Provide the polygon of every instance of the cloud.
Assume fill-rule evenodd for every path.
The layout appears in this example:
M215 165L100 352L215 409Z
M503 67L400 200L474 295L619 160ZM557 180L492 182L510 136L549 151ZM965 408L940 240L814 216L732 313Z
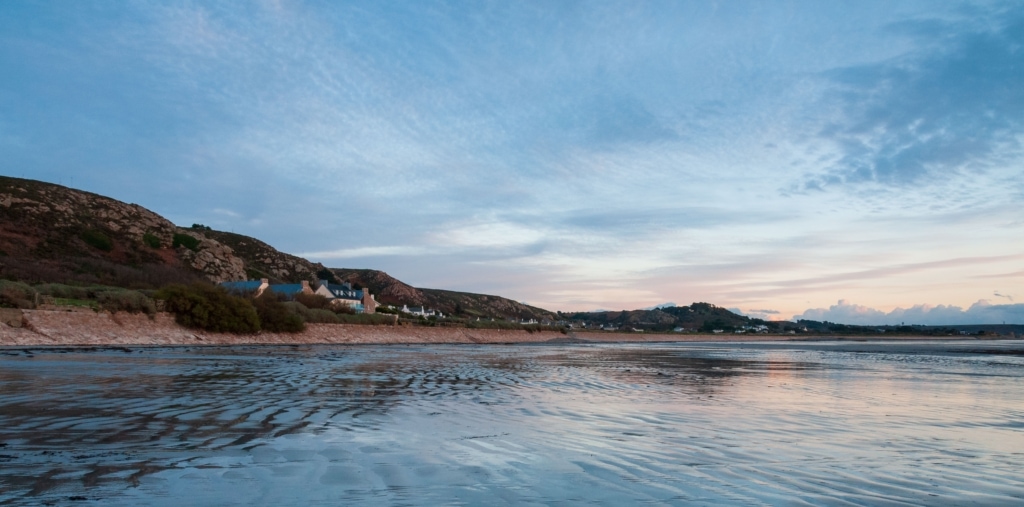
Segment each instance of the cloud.
M1012 302L1014 301L1014 297L1011 295L1006 295L1002 294L998 291L994 291L993 295L997 297L1003 298L1007 299Z
M412 246L369 246L367 247L347 248L328 251L306 252L297 254L298 256L308 258L314 260L327 260L392 256L409 256L422 255L428 253L425 248Z
M749 309L744 311L739 308L730 308L729 310L737 314L764 320L782 320L779 315L781 312L770 309Z
M949 325L972 324L1024 324L1024 304L993 305L988 300L980 300L966 309L957 306L947 305L934 306L923 304L907 308L897 308L889 312L885 312L872 308L839 300L838 304L826 308L807 309L803 314L793 316L794 321L801 319L859 325Z
M643 308L641 309L646 310L653 310L665 308L669 308L676 307L676 303L672 302L666 302L661 304Z
M1024 122L1024 67L1020 63L1024 57L1024 13L1018 8L1008 12L998 12L990 19L948 22L927 19L894 24L889 27L889 34L903 34L920 48L904 56L877 63L851 66L830 71L826 75L839 89L828 96L824 107L838 105L839 118L821 131L820 137L835 144L840 152L829 170L807 182L805 188L818 188L837 183L877 182L889 185L904 186L929 178L943 178L962 172L978 174L993 166L1019 161Z

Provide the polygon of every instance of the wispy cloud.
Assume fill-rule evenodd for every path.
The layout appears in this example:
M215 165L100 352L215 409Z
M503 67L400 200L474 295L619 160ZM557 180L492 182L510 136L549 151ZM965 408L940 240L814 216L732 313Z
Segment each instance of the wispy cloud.
M296 255L313 259L332 260L362 258L369 258L391 256L411 256L427 254L427 250L423 248L402 246L371 246L316 252L305 252Z
M996 297L1007 299L1011 302L1013 302L1015 298L1011 295L1006 294L1002 294L998 291L996 291L992 294Z
M883 62L852 66L830 71L827 75L840 87L828 98L840 108L841 117L824 128L820 136L823 141L834 142L839 149L839 157L827 172L810 182L811 187L831 183L855 183L871 181L894 185L920 184L922 179L946 178L960 174L979 175L991 168L1019 162L1024 122L1024 88L1009 83L1024 82L1024 69L1020 65L1020 48L1024 42L1024 16L1016 9L992 12L984 19L945 21L933 18L891 24L890 33L907 36L917 44L917 50Z

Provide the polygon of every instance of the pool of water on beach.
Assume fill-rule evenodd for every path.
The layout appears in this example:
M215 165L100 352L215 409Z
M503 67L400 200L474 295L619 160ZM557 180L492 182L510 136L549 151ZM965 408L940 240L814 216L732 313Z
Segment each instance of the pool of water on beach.
M632 504L821 505L1022 505L1024 495L1024 341L861 343L515 345L173 348L0 350L0 505L76 504L131 505L328 505L359 503L398 505L628 505Z

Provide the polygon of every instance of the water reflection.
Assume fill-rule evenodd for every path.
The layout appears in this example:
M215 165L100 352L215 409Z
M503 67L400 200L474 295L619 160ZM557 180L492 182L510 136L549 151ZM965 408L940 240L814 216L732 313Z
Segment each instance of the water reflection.
M33 504L83 498L111 503L164 505L187 492L194 503L221 504L274 499L291 504L348 501L427 504L456 500L468 503L636 502L785 503L794 498L817 505L841 498L853 503L878 504L884 499L913 503L956 503L980 492L984 504L1010 503L1024 495L1021 479L1013 472L1024 453L1024 441L1014 423L1024 419L1020 347L999 346L1000 354L985 355L976 348L898 347L874 344L802 346L610 345L586 346L268 347L76 351L5 351L0 361L0 504Z

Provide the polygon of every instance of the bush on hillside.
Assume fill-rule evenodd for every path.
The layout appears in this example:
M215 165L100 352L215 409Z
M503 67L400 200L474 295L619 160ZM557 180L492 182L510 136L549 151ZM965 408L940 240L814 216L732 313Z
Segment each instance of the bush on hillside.
M188 234L178 233L174 233L172 245L176 248L183 246L193 251L197 251L200 244L200 240Z
M143 235L143 243L151 248L155 249L159 249L161 246L161 242L159 238L155 235L148 232Z
M9 308L13 308L30 309L35 307L36 291L30 286L24 283L5 280L0 280L0 307Z
M261 327L260 318L252 302L247 299L231 295L224 289L204 283L195 283L190 285L173 285L165 287L156 293L156 297L165 301L165 309L174 314L177 322L184 326L214 332L223 332L243 334L256 333Z
M36 291L43 295L51 296L55 298L68 299L79 299L81 300L88 299L92 296L89 288L80 286L74 286L56 283L48 283L35 286Z
M266 331L296 333L305 330L305 323L299 315L291 311L277 295L270 291L267 291L253 301L261 328Z
M156 308L155 301L138 291L119 289L113 289L96 293L96 300L102 309L112 312L122 311L132 313L144 313L148 315L152 315L156 313Z
M97 307L112 312L123 311L133 313L144 313L152 315L156 310L156 305L151 296L153 291L148 291L148 296L145 292L115 287L94 285L90 286L75 286L53 283L37 285L34 289L40 294L67 301L94 302Z
M104 252L110 252L113 248L113 242L107 235L100 231L91 229L84 231L81 235L81 239L89 245Z
M316 272L316 275L319 280L325 280L329 283L338 283L338 280L333 272L328 268L324 268Z

